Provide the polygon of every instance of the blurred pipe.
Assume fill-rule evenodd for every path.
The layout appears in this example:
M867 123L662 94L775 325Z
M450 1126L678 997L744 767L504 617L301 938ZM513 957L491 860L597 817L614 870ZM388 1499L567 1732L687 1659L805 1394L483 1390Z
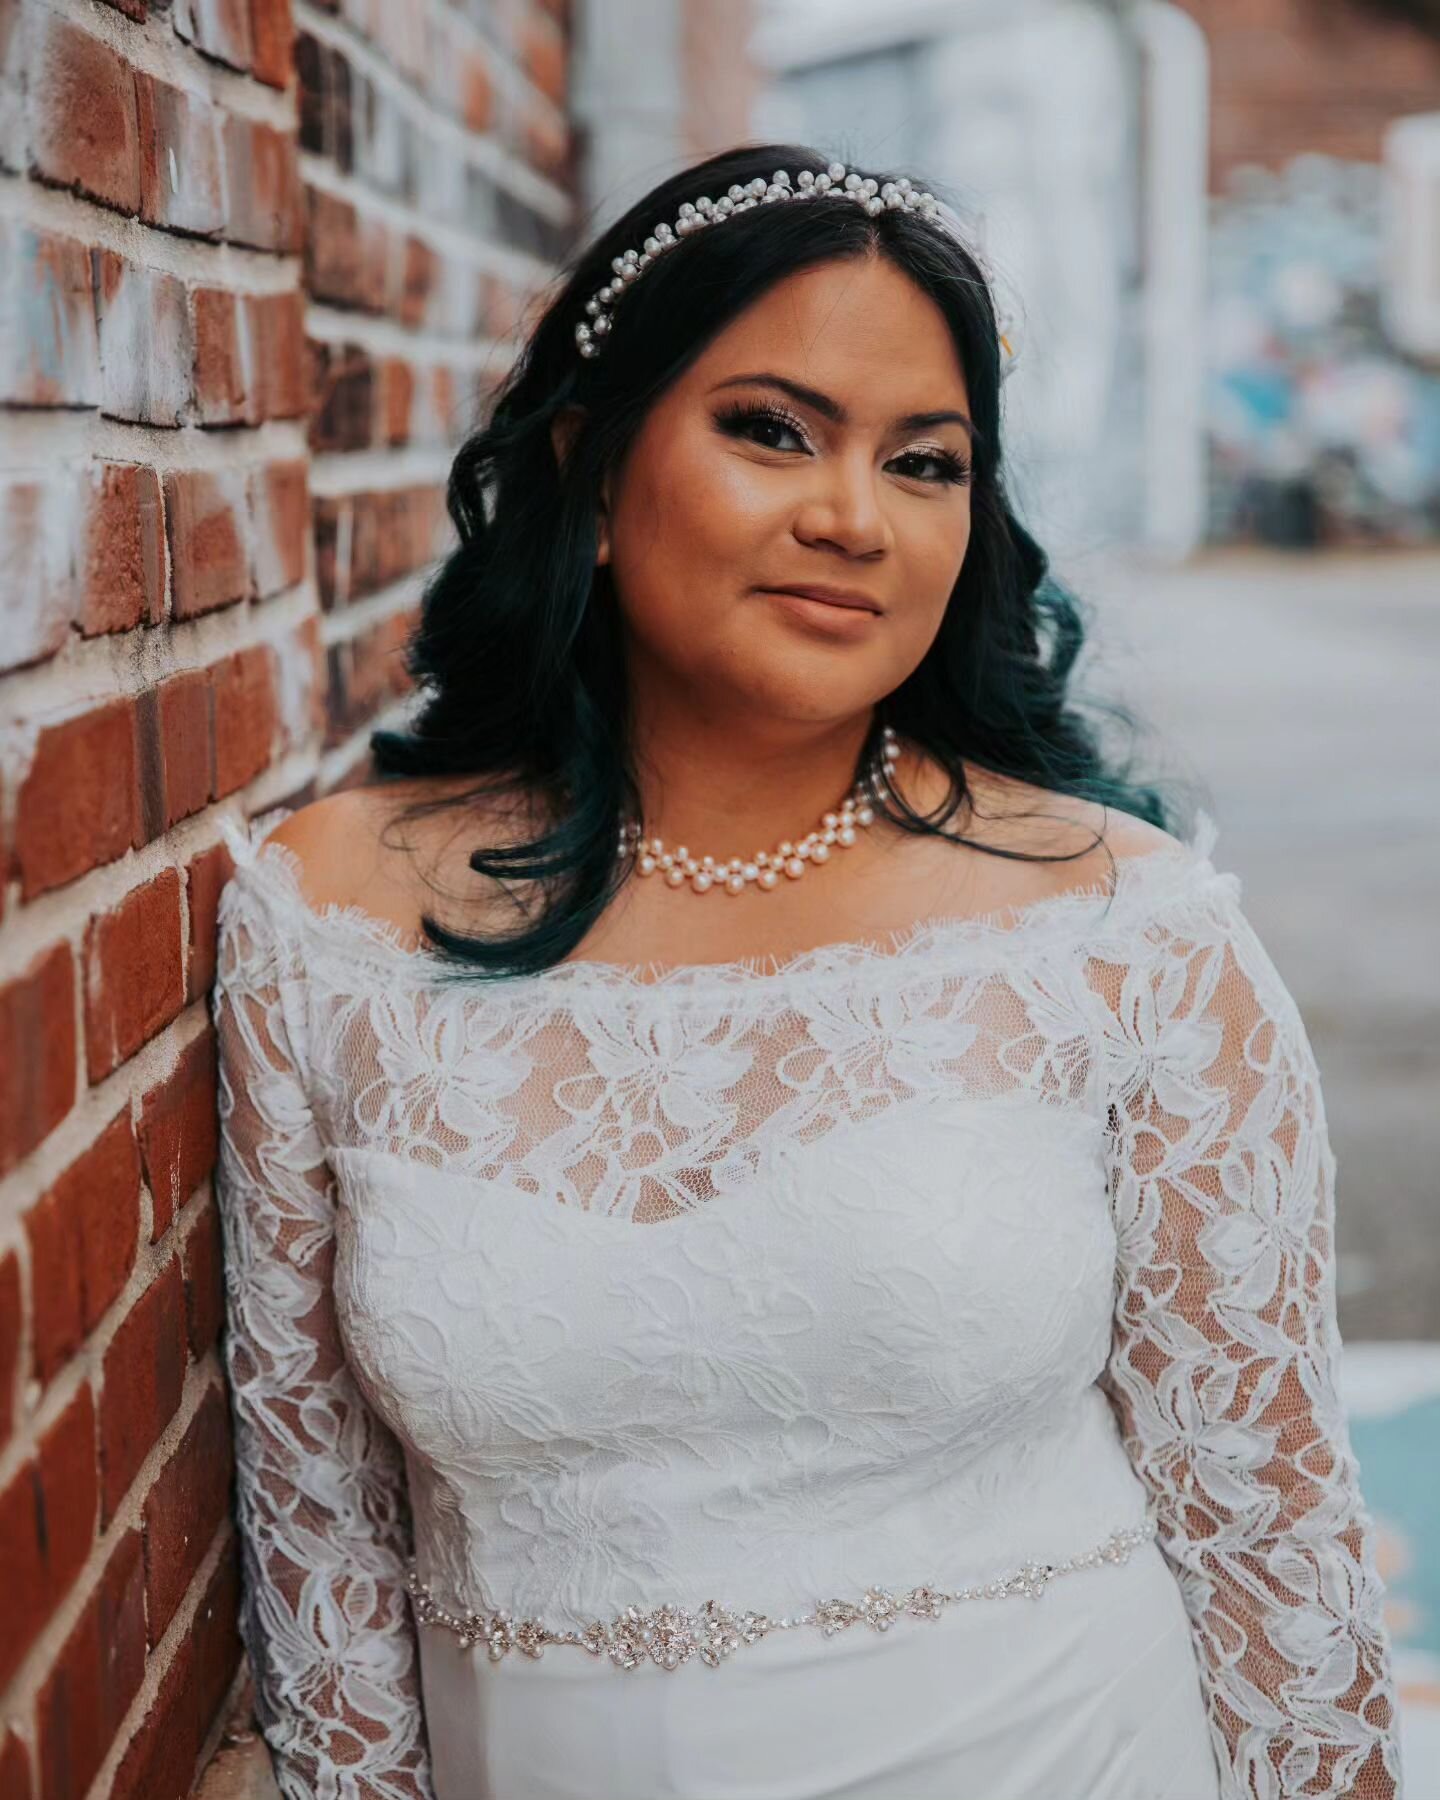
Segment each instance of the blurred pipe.
M1144 536L1147 547L1166 560L1184 560L1204 542L1207 533L1208 497L1205 397L1208 347L1207 267L1209 92L1209 58L1204 32L1178 5L1146 0L1131 15L1141 52L1144 285L1143 319L1145 478Z
M683 117L686 84L682 58L682 17L678 0L581 0L576 9L572 72L572 115L581 138L581 185L586 237L598 233L657 182L686 161Z
M1440 112L1400 118L1388 126L1383 143L1384 199L1381 310L1386 331L1402 352L1423 359L1440 362Z

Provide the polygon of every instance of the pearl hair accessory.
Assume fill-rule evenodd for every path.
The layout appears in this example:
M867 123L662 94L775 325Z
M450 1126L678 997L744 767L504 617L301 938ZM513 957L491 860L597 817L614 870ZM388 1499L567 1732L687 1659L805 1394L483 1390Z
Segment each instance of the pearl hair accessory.
M750 861L734 855L728 861L706 854L696 859L685 845L668 851L661 838L641 836L639 821L627 820L622 824L617 857L636 856L636 873L645 877L661 871L668 886L678 888L688 881L693 892L702 894L717 886L733 896L744 892L749 885L766 892L777 888L781 871L792 880L801 878L809 865L827 862L833 847L848 848L857 841L857 828L869 828L875 817L871 799L882 798L900 752L893 728L885 725L880 755L835 811L826 811L817 828L797 843L785 839L773 851L760 850Z
M674 224L658 223L640 250L631 248L611 259L614 278L585 303L587 319L576 323L575 336L580 355L589 359L599 355L600 341L611 330L613 304L652 262L689 235L759 205L828 197L854 202L873 215L889 210L906 210L938 223L942 221L941 204L929 190L917 190L907 176L882 184L835 161L819 174L804 168L793 180L787 170L777 170L768 181L760 175L744 185L735 182L718 201L706 196L682 204Z

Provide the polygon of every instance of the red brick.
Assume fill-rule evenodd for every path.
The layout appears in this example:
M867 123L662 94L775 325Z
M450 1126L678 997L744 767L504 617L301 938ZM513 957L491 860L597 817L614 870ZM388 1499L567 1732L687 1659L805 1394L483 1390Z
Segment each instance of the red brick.
M252 54L252 41L248 0L174 0L173 15L176 32L206 55L241 70L249 70Z
M137 714L143 789L146 801L147 835L153 838L204 807L214 795L213 705L208 672L194 669L174 676L137 698Z
M309 438L312 450L322 452L367 448L372 441L374 372L369 355L357 345L317 345L312 362L315 404L311 416Z
M244 422L258 422L261 415L251 361L253 338L242 310L243 298L226 289L197 287L192 293L195 354L194 393L199 422L204 425L227 425Z
M111 6L131 20L143 23L146 17L146 0L105 0L105 3ZM165 0L161 0L162 8Z
M253 581L246 541L246 471L238 469L174 471L165 474L164 488L170 557L174 617L187 618L252 597Z
M74 478L63 467L46 476L27 474L0 477L0 669L10 669L49 659L66 642L79 605L73 562Z
M273 654L269 645L256 645L213 666L217 771L216 798L222 798L246 784L271 763L277 718Z
M187 1223L182 1250L188 1339L192 1360L199 1360L219 1336L225 1321L225 1303L223 1273L223 1242L218 1208L213 1198L206 1197Z
M392 446L404 445L409 439L416 384L413 368L404 359L387 357L380 363L380 380L377 406L379 415L376 436L385 443Z
M292 74L294 29L291 0L251 0L251 32L253 47L253 72L258 79L280 89L288 86Z
M147 466L96 462L87 470L80 575L80 625L85 636L130 630L139 623L156 624L163 618L165 593L165 555L160 483L157 471Z
M100 1419L102 1519L107 1526L150 1451L180 1403L187 1357L183 1286L178 1258L172 1257L119 1326L105 1353Z
M41 1786L44 1800L83 1800L143 1678L145 1653L143 1569L139 1534L130 1530L117 1544L91 1597L39 1693L37 1709Z
M520 50L522 66L532 83L558 107L565 107L567 91L567 63L565 39L554 22L532 11L525 22L521 34Z
M59 1178L24 1217L31 1256L33 1308L33 1354L36 1378L45 1383L63 1366L121 1292L134 1261L139 1221L139 1158L127 1108L113 1119L94 1143Z
M281 651L282 679L280 697L281 730L284 749L291 750L306 747L316 733L323 729L324 713L322 690L325 677L325 658L320 639L319 617L311 614L298 625Z
M440 267L439 260L434 251L422 240L412 235L406 238L400 265L401 287L392 307L401 323L416 329L425 323L431 295L437 289Z
M15 847L24 901L119 857L140 841L134 710L130 700L118 700L41 730L31 763L18 795Z
M229 115L223 127L228 194L226 236L242 244L273 251L295 252L301 248L302 222L296 140L294 136L263 123Z
M343 306L358 306L364 303L363 255L358 213L351 202L313 187L306 189L307 225L305 236L305 287L311 298Z
M121 420L168 427L177 426L190 399L193 343L184 283L177 277L132 263L110 250L97 250L94 255L102 383L102 411Z
M253 556L257 597L263 599L293 586L303 578L309 518L308 463L302 458L253 469L250 487Z
M38 1454L43 1550L50 1608L53 1612L83 1567L95 1540L98 1485L94 1404L89 1386L81 1385L69 1406L42 1439Z
M127 1104L102 1131L91 1147L60 1177L51 1192L78 1223L76 1255L81 1271L83 1330L92 1331L123 1290L134 1263L140 1215L140 1166L138 1149Z
M7 1730L0 1746L0 1792L6 1796L6 1800L30 1800L33 1793L29 1757L23 1742L14 1730Z
M133 215L140 205L139 143L134 76L122 58L95 37L53 14L35 14L29 50L31 156L35 172L44 180L75 189L107 205Z
M186 867L186 885L189 932L187 967L187 1002L209 991L215 977L217 944L217 913L219 896L233 868L233 859L223 841L196 855Z
M352 539L352 501L350 496L318 496L313 503L312 532L315 549L317 588L322 608L329 611L348 602L350 589L350 555Z
M180 876L171 868L129 893L117 908L91 919L85 938L85 1018L87 1069L91 1084L99 1082L178 1016L184 1005L184 941L180 908Z
M69 944L61 943L38 955L21 975L0 989L0 1173L8 1172L68 1114L76 1094L75 969Z
M241 1654L238 1636L239 1570L234 1536L228 1539L191 1624L181 1636L146 1719L122 1759L109 1800L188 1800L193 1786L196 1761L237 1670Z
M173 1074L146 1093L142 1105L141 1144L146 1177L153 1199L152 1241L158 1241L200 1182L210 1173L217 1151L217 1085L214 1031L206 1030L182 1050Z
M32 1356L35 1377L44 1384L67 1363L84 1338L82 1275L74 1253L77 1233L74 1220L49 1196L32 1207L24 1219L31 1259L34 1318Z
M23 1466L0 1495L0 1591L5 1597L5 1630L0 1633L0 1688L6 1687L48 1619L48 1587L44 1564L42 1515L38 1466L32 1462Z
M265 418L290 418L303 416L310 406L309 375L304 324L305 297L297 290L275 294L246 296L244 303L254 358L255 377L259 390L259 415Z
M20 1360L21 1298L19 1260L13 1250L0 1259L0 1451L7 1444L13 1432L15 1420L15 1392Z
M152 1649L162 1637L226 1515L233 1461L225 1393L216 1385L207 1390L183 1436L146 1498L143 1514L149 1639Z
M494 100L493 87L485 57L480 53L472 51L465 54L460 69L460 111L465 125L473 131L482 132L491 129L494 119Z
M225 219L220 116L209 100L142 73L136 76L141 152L141 214L147 222L172 230L205 236L219 235Z
M0 401L39 407L93 406L100 402L101 382L90 251L83 243L0 218L0 318L11 326L0 332Z

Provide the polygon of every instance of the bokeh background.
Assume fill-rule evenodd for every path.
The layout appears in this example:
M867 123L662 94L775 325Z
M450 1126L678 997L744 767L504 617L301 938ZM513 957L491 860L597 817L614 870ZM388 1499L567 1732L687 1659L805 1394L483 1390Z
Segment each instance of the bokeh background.
M1340 1175L1339 1306L1354 1440L1377 1521L1402 1693L1409 1800L1440 1800L1440 298L1440 0L163 0L0 0L0 1615L0 1794L7 1800L273 1800L238 1641L228 1422L217 1345L223 1285L213 1193L215 1056L208 1014L216 898L227 871L218 823L368 779L367 734L410 704L400 653L426 569L448 544L446 469L570 249L673 168L737 141L795 137L862 167L907 169L953 203L995 280L1019 355L1005 389L1013 487L1025 518L1095 617L1079 680L1148 721L1147 759L1218 821L1217 861L1241 874L1247 909L1302 1007L1321 1066Z

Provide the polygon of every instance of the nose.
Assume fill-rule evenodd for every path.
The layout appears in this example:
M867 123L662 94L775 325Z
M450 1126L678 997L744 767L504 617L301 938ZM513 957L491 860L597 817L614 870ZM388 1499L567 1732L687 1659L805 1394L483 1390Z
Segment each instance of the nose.
M802 543L837 548L850 557L871 556L884 552L891 545L891 529L882 501L877 475L868 453L859 448L853 456L816 457L814 481L796 516L795 535Z

